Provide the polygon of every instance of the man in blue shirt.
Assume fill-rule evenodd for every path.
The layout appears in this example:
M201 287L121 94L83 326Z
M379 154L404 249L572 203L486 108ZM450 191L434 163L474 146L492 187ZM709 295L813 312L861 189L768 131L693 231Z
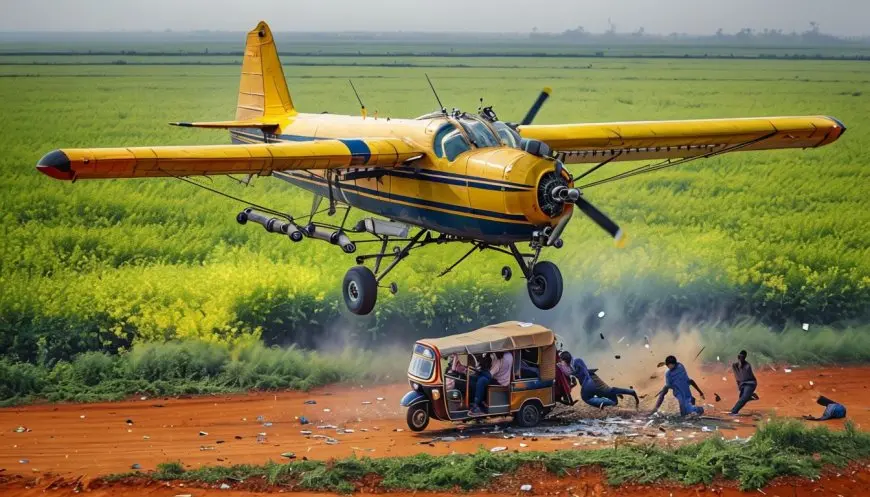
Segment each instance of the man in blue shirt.
M572 373L577 379L581 386L581 397L585 402L591 406L602 409L608 407L616 406L620 395L631 395L635 400L635 407L637 408L639 404L639 398L634 390L614 387L610 387L598 380L594 369L590 370L581 358L573 358L569 352L563 351L559 357L563 363L567 364L570 368Z
M691 394L690 387L694 387L698 392L702 399L705 398L703 393L692 379L690 379L684 366L678 362L675 356L668 356L665 360L665 364L668 369L665 376L665 385L659 393L657 402L652 412L657 412L663 401L667 390L672 390L674 397L678 400L681 416L694 415L702 415L704 411L703 407L695 406L695 399Z
M846 410L845 406L823 396L821 396L816 400L819 405L826 406L822 416L818 418L808 415L803 416L804 420L823 421L831 419L836 419L845 418L846 414Z

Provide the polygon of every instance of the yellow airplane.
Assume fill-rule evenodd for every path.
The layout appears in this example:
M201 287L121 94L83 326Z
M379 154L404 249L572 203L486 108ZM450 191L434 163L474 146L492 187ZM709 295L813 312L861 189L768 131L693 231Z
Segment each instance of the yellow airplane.
M273 176L316 194L310 215L299 218L255 205L237 214L238 223L254 222L296 241L317 238L339 246L347 253L353 253L361 241L379 242L379 252L355 257L358 265L346 272L342 287L345 303L354 314L368 314L375 306L379 286L387 274L414 249L437 243L470 243L470 250L442 274L446 274L475 251L494 250L514 257L527 281L529 297L538 308L551 309L562 299L562 277L556 264L538 260L543 247L562 247L561 236L576 207L620 243L625 240L620 227L586 200L582 189L647 172L729 152L818 147L835 142L846 130L835 118L819 116L551 125L530 124L551 91L545 88L520 124L501 122L490 107L478 109L478 114L446 110L438 100L440 110L414 119L380 119L362 116L300 113L294 108L270 28L262 21L247 36L235 121L219 122L178 122L178 126L229 130L233 145L61 149L46 154L36 166L39 171L58 180L171 177L189 181L188 176L237 174ZM587 175L617 161L656 161L601 180L580 184ZM346 209L340 226L314 221L325 198L330 216L340 207ZM350 208L357 208L382 218L365 218L353 227L346 224ZM596 164L574 177L563 164ZM516 244L529 242L529 250L522 253ZM511 269L505 265L501 275L510 280ZM394 294L398 288L393 282L388 286ZM403 244L389 251L389 243ZM363 265L373 259L373 270Z

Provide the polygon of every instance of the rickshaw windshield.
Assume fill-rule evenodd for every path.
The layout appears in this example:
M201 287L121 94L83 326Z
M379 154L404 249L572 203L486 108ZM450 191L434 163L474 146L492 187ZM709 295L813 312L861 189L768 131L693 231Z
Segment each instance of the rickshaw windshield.
M409 374L415 377L423 379L429 379L432 377L434 370L434 362L435 356L434 351L430 348L420 344L415 344L414 349L408 371Z

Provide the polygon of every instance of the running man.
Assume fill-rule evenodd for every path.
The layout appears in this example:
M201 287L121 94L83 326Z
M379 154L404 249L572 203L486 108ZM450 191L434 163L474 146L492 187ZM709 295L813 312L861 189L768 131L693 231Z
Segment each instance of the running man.
M698 392L702 399L705 398L704 394L693 380L689 378L688 374L684 366L678 362L675 356L669 356L664 360L668 370L665 375L665 384L661 391L657 394L658 398L652 413L656 413L663 402L668 389L672 390L674 397L678 400L680 411L680 416L695 415L702 415L704 411L703 407L695 406L695 400L691 393L690 387L694 387Z
M560 356L561 362L569 367L572 373L581 384L581 398L589 405L601 409L608 407L617 406L620 395L627 395L633 397L635 401L635 407L637 408L639 404L639 399L637 393L632 389L610 387L602 382L596 380L595 370L589 370L584 361L580 358L573 358L569 352L563 351Z
M746 361L747 353L745 350L741 350L737 357L737 361L731 365L738 388L739 398L729 413L731 415L737 415L747 402L754 400L758 400L758 396L754 394L757 387L757 381L750 364Z

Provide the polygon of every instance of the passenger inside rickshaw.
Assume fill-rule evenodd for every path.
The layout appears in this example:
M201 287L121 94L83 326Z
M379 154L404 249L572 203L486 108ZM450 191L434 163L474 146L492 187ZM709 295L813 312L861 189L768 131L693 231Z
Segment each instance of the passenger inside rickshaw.
M520 349L520 361L515 361L514 368L515 368L514 375L515 379L525 379L540 378L540 349L536 348Z

